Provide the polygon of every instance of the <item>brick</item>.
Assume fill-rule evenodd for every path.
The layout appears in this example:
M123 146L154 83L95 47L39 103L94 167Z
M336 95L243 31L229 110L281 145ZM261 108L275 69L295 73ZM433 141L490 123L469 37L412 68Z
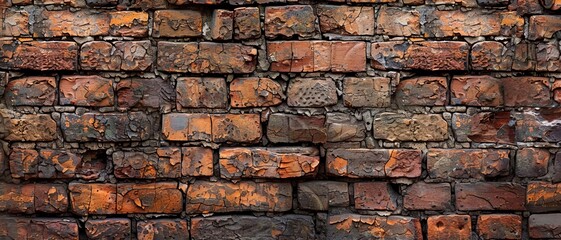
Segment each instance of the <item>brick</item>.
M124 108L128 109L135 108L171 109L172 105L175 101L175 92L170 82L161 78L157 77L155 78L133 78L121 79L115 88L116 101L119 108Z
M488 215L479 215L477 222L477 229L478 235L485 239L521 239L522 235L522 220L521 216L509 214L490 214Z
M561 31L561 17L553 15L536 15L530 17L529 21L529 25L528 40L537 40L546 38L547 39L554 37L557 31Z
M92 219L88 220L85 224L86 236L91 239L130 239L132 234L131 233L131 220L124 218L109 218L107 219L102 219L96 220Z
M146 12L124 11L109 12L110 20L109 24L110 28L109 32L112 36L135 37L147 37L148 35L149 14Z
M21 141L25 142L44 141L52 141L57 139L57 125L56 123L49 114L25 114L21 115L11 111L5 110L0 110L0 114L3 118L3 124L4 128L3 137L4 141Z
M122 60L120 68L123 71L141 71L150 70L155 57L155 52L151 45L150 41L119 41L114 43L115 48Z
M397 86L395 96L398 105L409 106L411 105L416 106L444 106L447 102L447 95L448 85L446 77L418 77L409 79L401 80Z
M87 178L88 174L82 171L81 171L85 164L81 156L71 151L43 149L38 152L31 149L13 149L10 155L10 166L12 174L12 177L28 179L33 178L78 178L82 177ZM92 171L91 174L95 174Z
M506 78L502 79L504 91L504 100L505 106L520 107L518 106L537 107L544 107L552 105L550 87L548 78L542 77L513 77L511 78Z
M102 41L94 41L85 43L81 46L80 53L80 63L81 69L86 70L118 71L120 68L122 60L122 56L118 54L115 48L111 43Z
M414 69L434 71L449 70L467 70L469 46L465 42L449 41L429 41L412 43L396 41L390 42L382 42L372 43L370 52L372 60L371 64L373 68L383 70L391 69L402 70L410 70Z
M60 184L26 184L22 185L8 184L2 184L0 189L0 211L11 213L22 213L26 214L43 213L65 213L68 206L67 190L65 186Z
M212 136L211 118L209 114L192 114L170 113L162 116L162 132L164 139L172 141L210 141Z
M236 142L255 143L260 141L262 133L261 127L260 114L224 114L220 115L211 115L212 129L212 142Z
M560 68L561 60L561 54L558 47L559 44L558 41L550 41L548 42L543 42L537 43L535 47L536 53L536 71L558 72L561 71L561 66Z
M327 223L327 235L328 239L343 239L347 240L354 239L402 239L406 240L421 239L422 235L421 225L419 219L405 216L395 216L383 217L372 215L346 214L334 214L328 216Z
M327 142L359 142L364 139L366 135L366 131L365 124L362 122L357 120L357 118L351 115L343 113L328 113L326 118L327 132Z
M470 58L471 58L471 63L472 69L477 70L500 71L510 71L512 67L513 61L513 57L514 53L511 49L500 42L490 41L483 41L481 42L475 43L472 47Z
M439 215L428 217L427 221L428 227L428 232L427 239L431 240L444 239L458 239L467 240L471 239L471 220L469 215Z
M192 218L191 231L193 239L212 239L218 236L224 236L224 239L229 239L233 236L243 239L296 239L309 240L316 239L314 228L314 222L311 216L288 214L290 215L276 216L272 217L262 216L257 217L253 216L231 215L208 217L204 218L200 217Z
M429 24L423 25L423 30L425 37L440 37L467 36L471 37L486 36L505 36L514 35L521 36L523 28L524 22L522 18L515 15L509 15L509 12L493 13L489 13L478 10L464 11L457 10L453 11L443 11L431 9L426 13L424 13L426 20Z
M166 178L177 178L182 176L182 167L183 163L182 152L180 148L176 147L162 147L155 150L158 157L157 170L157 177Z
M272 38L281 37L286 38L299 37L308 39L314 37L318 31L318 27L316 24L317 18L311 5L292 5L288 6L283 6L265 7L265 19L264 24L265 36L268 38Z
M214 43L206 42L196 43L192 42L186 43L164 42L158 42L158 69L163 71L174 72L207 73L250 73L255 71L257 51L254 47L247 46L236 43Z
M322 71L345 72L358 72L366 70L366 45L364 42L352 41L285 41L274 42L267 42L267 56L271 64L271 71L286 72L313 72Z
M514 53L512 69L515 70L520 70L524 71L529 70L535 70L537 62L536 57L536 45L532 43L526 42L520 42L514 46Z
M420 22L421 14L416 10L406 10L399 7L391 7L383 6L379 9L376 24L376 34L394 36L416 36L421 34L421 26Z
M366 77L360 78L352 77L348 77L343 79L343 102L345 106L358 108L359 107L390 107L391 98L390 79L382 77Z
M503 182L483 182L479 183L459 183L455 185L456 207L457 209L462 211L485 210L499 210L522 211L526 210L524 197L525 195L525 188L521 185L515 183Z
M187 214L200 213L223 212L255 211L260 212L280 212L289 211L292 207L292 186L288 183L276 183L270 182L262 183L258 183L247 181L241 181L237 183L221 182L196 181L189 186L187 193L186 210Z
M291 79L287 90L287 103L289 106L300 107L321 107L333 105L337 104L337 89L333 80L329 79L317 79L297 78L295 79Z
M4 226L9 226L0 230L0 238L7 239L60 239L77 240L79 239L78 224L75 219L67 218L34 218L12 217L5 216L0 219L0 223Z
M561 2L560 2L557 0L549 0L541 2L542 3L544 8L553 10L557 10L561 9Z
M548 109L545 108L540 110L531 110L519 113L514 113L513 117L515 121L515 133L517 141L528 142L540 141L551 142L556 142L561 141L561 124L557 123L556 119L558 119L561 113L559 109L554 108Z
M29 2L29 5L32 1L34 5L68 5L74 7L85 7L86 5L86 1L82 0L37 0L31 1L31 0L27 2ZM19 2L25 2L25 0L23 0Z
M557 220L561 218L561 213L554 213L550 214L536 214L530 215L529 220L529 236L532 238L561 238L561 233L558 229L561 227L561 223Z
M234 26L234 12L232 11L221 9L215 9L212 15L210 25L210 33L205 33L209 38L213 40L230 40L233 38Z
M515 130L511 122L511 116L510 112L481 112L472 115L461 113L455 113L452 118L452 128L455 134L457 141L464 142L478 142L501 143L515 143Z
M552 85L552 93L554 101L558 103L561 103L561 80L555 80Z
M114 102L113 80L97 76L81 76L75 75L73 76L63 76L60 81L59 85L60 93L60 104L63 105L88 106L100 107L107 106L113 106Z
M117 184L116 192L117 194L116 211L118 214L139 213L178 213L182 211L183 207L183 195L176 182L158 182L156 183L141 184L131 183L121 183Z
M30 12L25 9L16 9L10 8L3 11L3 14L0 14L3 18L1 22L0 20L1 25L0 36L14 36L12 37L28 36L30 35L29 28L28 29Z
M374 35L374 9L373 7L326 5L319 5L317 8L317 12L319 19L320 28L322 33L331 33L345 35Z
M517 150L516 159L516 175L519 177L541 177L548 173L548 168L550 156L550 152L546 149L530 148L522 148Z
M331 175L352 178L372 178L395 177L401 177L414 178L421 176L421 165L422 159L421 152L417 150L393 149L389 150L381 149L329 149L327 153L327 173Z
M327 141L327 131L325 123L325 117L321 116L306 116L278 113L277 113L269 116L269 120L267 126L267 137L271 142L278 143L290 143L303 142L322 143Z
M182 176L213 176L213 153L212 149L208 148L200 147L184 147L181 149L182 153L182 163L181 168Z
M27 149L13 148L10 153L9 158L9 167L11 174L12 178L23 178L27 179L36 177L37 175L38 166L40 158L39 157L39 153L35 150L31 149Z
M71 212L78 215L82 216L102 214L115 214L117 209L117 189L115 184L104 184L100 183L86 184L73 182L68 185L71 207Z
M5 92L4 99L7 105L12 106L53 106L56 100L56 90L57 86L55 77L25 77L9 81L6 87Z
M405 189L403 196L403 205L405 209L410 210L446 210L451 208L451 187L449 183L432 183L418 182Z
M155 11L154 18L154 28L152 34L153 37L198 37L202 35L202 16L200 12L191 10L159 10Z
M503 94L501 81L493 77L484 75L484 76L453 76L450 86L451 94L451 104L456 105L479 106L498 107L503 105Z
M402 114L394 113L382 113L377 115L374 120L374 138L379 139L384 139L390 141L442 141L447 140L449 135L447 122L440 115L434 114L419 115L419 114L408 117Z
M482 180L494 177L505 176L509 174L510 161L509 156L510 151L502 149L430 149L427 155L427 170L430 178L441 180L466 179L475 179Z
M532 212L544 212L557 211L561 210L561 184L559 183L555 184L546 182L539 182L529 182L527 186L526 199L526 205L528 209ZM524 196L524 194L521 195Z
M258 7L244 7L240 8L236 8L233 13L234 17L234 39L241 39L241 40L258 38L261 36L261 32L260 11Z
M222 178L229 179L252 178L291 178L307 176L314 176L317 172L320 160L318 150L314 148L300 148L282 147L280 148L221 148L219 154L220 173Z
M226 108L228 104L228 92L226 82L224 78L198 77L182 77L177 79L176 90L176 108L180 111L185 108Z
M147 154L142 152L122 151L117 151L112 154L114 173L116 178L147 178L152 179L157 177L158 165L159 160L157 154Z
M394 191L389 183L383 182L360 182L358 183L354 183L354 196L355 208L361 210L386 210L393 211L397 209L398 205L397 201L398 193Z
M278 82L268 78L263 78L251 77L249 78L235 78L230 84L229 92L230 98L230 105L232 108L261 107L274 106L282 103L284 95L282 87Z
M552 183L560 183L561 181L561 152L557 152L555 156L551 161L552 169L550 174Z
M298 202L300 208L317 211L327 211L331 207L345 207L349 206L349 194L348 183L344 182L324 181L313 181L309 182L303 182L298 184Z
M153 126L154 122L152 118L140 112L131 112L127 113L85 113L81 115L69 113L62 113L61 126L65 140L69 142L85 142L90 141L113 142L118 142L141 141L149 139L153 136Z
M30 27L33 37L39 37L41 38L71 36L81 37L94 36L102 36L109 35L110 29L110 18L108 14L104 12L100 12L92 10L85 10L73 12L68 10L55 11L41 10L34 14L35 21Z
M59 41L36 41L17 43L10 41L0 41L3 50L0 56L0 68L5 69L23 69L43 71L76 70L77 66L78 50L77 44L73 42Z
M178 240L182 239L189 238L188 224L187 220L181 219L154 219L152 220L148 220L138 221L136 226L137 232L137 238L140 240L166 239L173 240Z

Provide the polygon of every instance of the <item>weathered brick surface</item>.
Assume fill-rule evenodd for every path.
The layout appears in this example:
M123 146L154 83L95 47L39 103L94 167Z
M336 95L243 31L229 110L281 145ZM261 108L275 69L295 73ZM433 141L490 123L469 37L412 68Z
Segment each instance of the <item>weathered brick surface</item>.
M561 238L561 233L558 229L561 227L561 222L557 221L561 216L561 214L557 213L551 214L536 214L530 215L529 220L529 236L533 238Z
M85 225L86 233L87 237L93 239L110 239L108 238L117 239L130 239L132 234L131 229L131 220L124 218L109 218L102 220L90 220L86 221Z
M449 183L431 183L417 182L406 189L404 194L403 201L404 208L410 210L445 210L451 208L451 187Z
M447 102L447 96L448 84L446 78L442 77L421 77L417 78L407 79L401 81L397 87L395 96L397 100L397 104L406 106L410 105L417 106L444 106Z
M19 43L11 41L0 41L3 50L0 56L0 68L5 69L25 69L43 71L52 70L50 71L73 70L77 69L78 46L75 42L63 41L36 41Z
M313 181L309 182L303 182L298 185L298 202L300 208L319 211L324 211L329 209L329 207L345 207L349 205L349 188L347 182L321 181Z
M185 77L177 80L176 89L176 93L177 101L176 108L181 111L184 108L226 108L228 99L225 80L221 78L207 78Z
M300 107L320 107L333 105L337 103L337 96L335 82L330 79L293 79L289 84L287 91L287 103L289 106Z
M60 93L60 105L89 106L101 107L106 106L113 106L114 102L113 80L97 76L63 76L59 83Z
M388 78L377 77L359 78L350 77L343 80L343 101L345 106L354 108L365 107L389 107L391 100L391 96L390 79Z
M284 94L282 90L282 86L277 82L268 78L236 78L230 84L230 105L235 108L256 107L263 107L279 105L283 100Z
M422 159L421 152L417 150L394 149L390 150L364 149L330 149L327 153L327 173L333 175L354 178L372 178L395 177L403 177L414 178L420 176L421 172L421 165Z
M354 183L354 200L356 209L373 210L388 210L392 211L397 209L397 198L398 194L394 191L388 183L382 182L361 182L359 183Z
M4 227L0 231L0 237L8 239L60 239L79 240L79 226L76 219L68 218L35 218L13 217L4 216L0 219L0 223Z
M381 217L372 215L346 214L340 214L338 215L330 215L327 220L327 237L330 239L358 239L362 238L371 239L422 239L422 234L421 225L419 219L410 217L400 216Z
M5 103L12 106L53 106L56 100L56 91L57 85L55 77L24 77L26 78L21 78L10 81L6 87Z
M181 219L155 219L151 220L146 220L137 222L137 236L139 240L169 239L176 240L187 238L189 237L188 225L187 220Z
M442 180L465 179L476 179L483 180L489 178L508 175L510 167L509 150L493 149L429 149L427 156L427 170L430 178Z
M438 215L434 216L431 216L427 218L428 230L427 239L433 240L442 239L459 239L466 240L471 239L471 220L469 215Z
M488 182L486 183L464 183L456 184L455 188L456 198L456 207L460 210L516 210L521 211L526 209L524 200L525 190L522 185L515 183L493 182Z
M529 182L527 186L526 199L526 203L527 207L530 211L537 212L559 211L561 209L561 205L559 200L561 197L561 184L558 183L556 184L545 182L536 182Z
M86 43L81 46L80 57L80 65L83 70L126 71L142 71L149 70L152 65L155 56L153 47L151 46L150 41L117 41L112 44L107 42L95 41Z
M502 85L499 79L494 78L490 76L455 76L452 80L450 85L451 95L451 104L456 105L479 106L499 107L503 105L503 96Z
M321 116L306 116L287 114L274 114L269 117L269 122L267 126L267 136L269 140L273 142L286 143L306 142L321 143L326 141L327 137L325 122L325 117Z
M296 36L304 38L311 38L317 32L318 28L316 24L317 18L312 7L308 5L295 5L291 6L267 7L265 10L265 19L264 24L266 38L274 38L278 36L289 38Z
M366 7L359 6L355 7L348 6L328 5L319 5L317 10L318 12L320 26L322 33L332 33L346 35L374 35L374 8L366 6Z
M161 10L155 11L154 20L154 28L151 36L158 37L196 37L202 35L202 17L200 12L191 10Z
M463 142L477 142L500 143L511 143L515 142L515 130L512 125L510 112L482 112L471 115L462 113L455 113L452 118L452 128L458 141Z
M118 142L131 141L140 141L149 139L153 133L153 120L148 116L141 112L131 112L126 114L122 113L87 113L82 115L74 114L62 114L61 123L62 132L66 141L71 142L81 142L94 141L109 142L114 141Z
M5 109L0 111L0 115L3 119L3 128L2 134L5 141L29 141L31 142L36 141L51 141L57 139L57 125L50 115L46 114L19 114Z
M518 215L508 214L491 214L489 215L480 215L477 220L477 231L479 235L485 239L521 239L522 235L522 217Z
M183 195L176 182L159 182L157 183L140 184L132 183L121 183L116 185L116 214L141 213L178 213L182 211L183 207Z
M442 141L448 139L449 134L447 122L441 116L436 114L418 115L414 115L411 117L396 113L382 113L377 115L374 121L374 137L378 139L385 139L389 141Z
M260 10L259 8L255 7L243 7L234 9L233 15L234 19L234 30L233 34L235 39L248 39L259 38L261 35Z

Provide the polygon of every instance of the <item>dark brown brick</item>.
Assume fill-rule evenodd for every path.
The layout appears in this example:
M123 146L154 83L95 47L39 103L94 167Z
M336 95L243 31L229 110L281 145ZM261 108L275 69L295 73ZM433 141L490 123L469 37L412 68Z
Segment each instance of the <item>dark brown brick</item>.
M411 105L416 106L442 106L447 104L447 95L448 85L446 77L419 77L409 79L401 80L398 85L396 91L395 96L398 105L409 106Z
M228 92L226 82L224 78L196 77L183 77L177 79L176 90L176 94L177 98L176 103L176 108L180 111L185 108L226 108L228 104Z
M3 226L10 226L8 227L3 227L0 231L0 238L7 239L58 239L79 240L78 222L74 219L70 218L32 218L14 217L4 216L0 218L0 224Z
M75 36L80 37L109 35L110 29L110 16L105 12L100 12L93 10L69 11L70 10L52 11L44 9L36 12L34 17L35 21L30 28L34 37L52 37Z
M52 106L56 100L56 91L57 85L55 77L25 77L9 81L6 87L5 91L4 99L7 105L12 106Z
M234 12L232 11L221 9L216 9L213 11L212 20L210 26L210 32L205 34L213 40L231 40L233 36L234 28Z
M305 142L322 143L327 141L327 131L325 123L325 116L305 116L288 114L276 113L278 114L273 114L269 117L269 121L267 125L267 136L270 141L276 143L288 143Z
M0 41L3 50L0 56L0 68L23 69L43 71L77 70L78 46L75 42L57 41L35 41L19 43L8 41Z
M100 107L105 106L114 106L114 99L113 80L97 76L79 76L66 76L62 77L59 84L60 94L60 104L63 105L88 106Z
M556 142L561 141L561 125L556 121L561 115L561 111L557 108L545 108L538 110L530 110L518 113L514 113L513 117L516 121L515 128L516 141L528 142L535 141Z
M382 77L368 77L362 78L348 77L343 80L343 103L348 107L390 107L391 98L390 79Z
M61 120L62 130L65 140L69 142L85 142L90 141L113 142L120 142L139 141L146 140L152 137L153 133L153 119L142 112L130 112L128 113L86 113L81 115L70 113L63 113Z
M472 46L471 55L471 63L472 69L477 70L502 71L510 71L512 67L513 61L513 57L514 53L511 49L500 42L490 41L483 41L477 43Z
M344 240L359 239L402 239L407 240L422 239L422 231L419 219L405 216L395 216L383 217L372 215L344 214L336 214L332 215L329 215L327 221L327 239L340 239Z
M533 212L544 212L557 211L561 210L561 183L556 184L545 182L537 182L529 182L527 186L526 199L526 205L528 209ZM521 195L524 196L524 194Z
M30 141L52 141L57 139L57 125L50 115L46 114L27 114L21 115L11 111L0 109L0 116L2 116L4 130L2 132L2 136L5 141L21 141L25 142Z
M109 218L107 219L102 219L96 220L92 219L88 220L85 224L86 236L91 239L131 239L131 220L124 218Z
M517 215L507 214L490 214L488 215L479 215L477 222L477 231L480 236L485 239L521 239L522 235L522 217Z
M537 40L545 38L552 38L556 32L561 30L561 17L553 15L536 15L530 17L529 22L529 26L528 39L533 40Z
M500 210L523 211L526 209L525 204L525 188L521 185L516 183L500 182L482 182L480 183L458 183L455 187L456 205L457 209L462 211L485 210Z
M516 159L516 175L519 177L541 177L547 174L549 165L550 155L549 151L547 149L529 148L522 148L517 150Z
M213 150L209 148L199 147L184 147L181 149L182 155L182 159L181 172L182 176L213 176Z
M510 161L509 156L510 151L502 149L429 149L427 156L427 170L430 178L442 180L465 179L474 179L483 180L490 177L507 176L509 172Z
M243 7L241 8L236 8L233 13L234 19L234 39L242 39L240 40L259 38L261 35L261 31L260 12L259 8L255 7Z
M393 36L405 36L420 35L421 31L421 23L420 25L421 14L416 10L408 10L398 7L388 7L384 5L379 9L376 24L376 34L386 35Z
M530 215L529 220L529 236L532 238L544 238L548 239L561 238L561 233L558 228L561 228L561 222L557 221L561 218L561 213L554 213L550 214L536 214Z
M175 101L175 92L170 82L161 78L130 78L126 79L121 79L115 88L116 101L119 108L124 108L128 109L133 108L146 108L167 109L171 109L172 105Z
M422 161L421 152L417 150L393 149L389 150L375 149L330 149L327 153L327 173L336 176L355 178L372 178L395 177L401 177L414 178L421 176L421 163Z
M304 38L312 38L318 31L318 27L316 24L317 18L311 5L291 5L289 6L283 6L265 7L265 23L264 21L265 36L268 38L282 37L289 38L296 36Z
M138 221L136 226L137 230L137 239L142 240L163 239L176 240L184 239L189 237L188 225L187 220L181 219L155 219L149 220Z
M451 208L451 191L452 193L451 187L449 183L431 183L417 182L406 189L403 198L403 205L405 209L412 210L446 210Z
M457 141L464 142L471 142L506 143L515 143L515 130L512 125L510 112L481 112L473 115L461 113L454 113L452 120L452 128L455 134Z
M384 139L390 141L443 141L448 139L449 135L447 122L443 119L441 115L435 114L419 114L409 117L402 114L394 113L382 113L375 116L374 123L374 138L379 139Z
M503 105L503 94L502 85L500 80L490 76L453 76L450 86L451 94L451 104L456 105L479 106L499 107Z
M393 190L389 183L383 182L361 182L357 183L354 183L354 200L356 209L369 210L387 210L392 211L396 210L398 206L397 201L398 193Z
M313 181L309 182L303 182L298 184L298 202L300 208L318 211L327 211L331 207L345 207L349 206L349 194L348 183L344 182L324 181Z

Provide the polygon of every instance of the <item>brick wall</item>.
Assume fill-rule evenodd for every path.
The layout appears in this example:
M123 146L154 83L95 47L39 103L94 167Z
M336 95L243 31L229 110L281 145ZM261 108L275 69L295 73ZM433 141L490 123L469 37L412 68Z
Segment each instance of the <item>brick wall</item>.
M433 0L0 0L0 124L0 239L452 239L561 239L561 113L561 10L560 0Z

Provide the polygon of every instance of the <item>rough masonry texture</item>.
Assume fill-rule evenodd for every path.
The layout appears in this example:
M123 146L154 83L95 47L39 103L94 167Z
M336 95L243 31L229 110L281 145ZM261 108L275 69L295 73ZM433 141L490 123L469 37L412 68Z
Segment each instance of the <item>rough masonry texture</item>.
M0 0L0 239L157 239L322 239L478 240L483 239L561 239L561 0Z

